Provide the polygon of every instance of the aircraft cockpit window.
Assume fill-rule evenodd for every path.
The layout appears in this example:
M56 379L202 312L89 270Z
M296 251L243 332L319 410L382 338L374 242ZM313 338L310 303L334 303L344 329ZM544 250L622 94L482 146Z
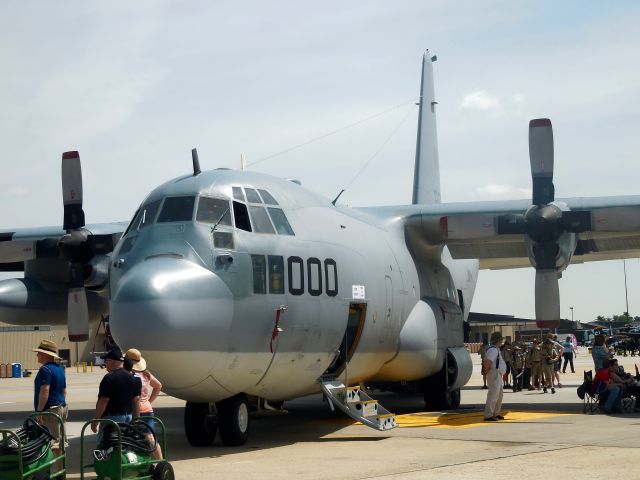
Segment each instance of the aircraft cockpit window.
M281 208L268 207L267 209L269 213L278 234L285 235L295 235L284 213Z
M163 207L158 218L158 223L173 222L184 222L192 220L195 201L195 196L180 196L178 197L170 197L165 199Z
M244 194L242 188L240 187L232 187L233 194L233 198L244 202L245 200Z
M249 206L251 217L256 233L276 234L274 228L264 207L254 206Z
M253 271L253 289L254 293L261 294L266 294L266 263L264 255L251 255Z
M277 201L275 199L270 193L265 190L261 189L257 189L260 195L264 201L265 204L270 205L279 205Z
M255 189L249 188L245 188L246 197L248 202L262 204L263 202L262 200Z
M207 223L231 226L231 219L230 204L228 200L217 199L205 197L200 197L196 215L196 221L200 222Z
M152 224L155 220L161 201L162 200L157 200L144 205L137 211L135 216L125 235L132 231L140 230Z
M233 201L234 219L236 228L250 232L252 232L251 222L250 222L248 210L246 205L242 203Z

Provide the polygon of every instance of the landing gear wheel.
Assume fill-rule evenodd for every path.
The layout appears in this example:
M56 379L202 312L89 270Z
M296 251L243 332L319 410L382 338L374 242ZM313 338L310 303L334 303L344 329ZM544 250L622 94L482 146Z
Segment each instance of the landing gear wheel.
M201 447L212 445L215 439L217 428L217 423L215 415L208 403L187 402L185 407L184 416L184 421L185 431L187 439L192 446Z
M461 396L460 389L451 390L447 388L447 384L452 384L455 374L455 369L449 372L450 376L448 383L445 380L445 367L435 375L424 380L424 399L427 409L436 410L449 410L456 409L460 406Z
M33 480L49 480L50 478L50 474L47 472L37 472L30 478Z
M152 475L152 480L174 480L175 478L174 472L171 464L165 461L161 461L156 465Z
M218 423L222 442L228 446L236 446L245 444L248 438L250 424L249 407L246 395L240 394L216 403L218 414Z

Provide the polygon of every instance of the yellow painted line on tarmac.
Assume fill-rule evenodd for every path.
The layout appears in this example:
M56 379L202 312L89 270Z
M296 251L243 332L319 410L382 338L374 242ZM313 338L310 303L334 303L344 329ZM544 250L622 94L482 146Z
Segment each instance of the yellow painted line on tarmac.
M502 423L517 422L523 422L570 415L577 415L577 413L545 411L516 411L510 410L501 412L505 419L497 422L485 422L483 412L462 413L454 414L439 414L432 412L417 413L405 414L396 416L397 423L402 428L430 427L435 428L466 428L482 426L490 426Z
M483 412L480 411L465 413L420 412L396 415L396 419L397 423L400 428L422 428L426 427L435 428L467 428L498 425L506 423L527 422L545 419L555 418L565 416L582 415L578 413L551 411L533 411L511 410L503 410L502 414L506 419L494 422L485 422ZM337 418L320 421L323 423L341 424L345 426L349 424L363 426L363 424L346 418Z

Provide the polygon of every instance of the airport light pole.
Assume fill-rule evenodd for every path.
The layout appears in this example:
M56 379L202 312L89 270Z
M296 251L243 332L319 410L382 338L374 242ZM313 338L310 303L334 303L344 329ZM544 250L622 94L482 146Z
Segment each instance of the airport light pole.
M629 315L628 298L627 284L626 267L626 259L623 259L624 282L625 290L625 302L626 308L625 313L628 319Z
M572 306L570 306L571 316L571 321L574 327L574 329L578 327L576 326L578 325L574 324L574 307Z

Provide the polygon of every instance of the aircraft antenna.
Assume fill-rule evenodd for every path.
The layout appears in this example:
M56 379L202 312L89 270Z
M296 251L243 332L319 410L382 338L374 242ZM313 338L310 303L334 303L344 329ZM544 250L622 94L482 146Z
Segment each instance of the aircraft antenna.
M240 161L241 171L245 171L246 169L246 158L244 153L241 153L241 157Z
M246 166L252 166L275 157L285 154L302 147L315 142L344 131L383 115L402 107L410 103L415 103L415 97L412 97L411 99L395 106L362 119L324 134L301 143L286 149L254 161Z
M338 195L333 201L332 203L334 206L338 199L355 181L363 172L368 166L380 153L396 134L414 110L410 108L388 137L387 137L376 151L371 155L346 186Z
M193 174L193 176L198 176L201 172L198 155L197 150L198 149L194 148L193 147L192 152Z
M340 192L334 199L331 203L335 206L337 201L341 195L345 192L345 189L342 189Z

